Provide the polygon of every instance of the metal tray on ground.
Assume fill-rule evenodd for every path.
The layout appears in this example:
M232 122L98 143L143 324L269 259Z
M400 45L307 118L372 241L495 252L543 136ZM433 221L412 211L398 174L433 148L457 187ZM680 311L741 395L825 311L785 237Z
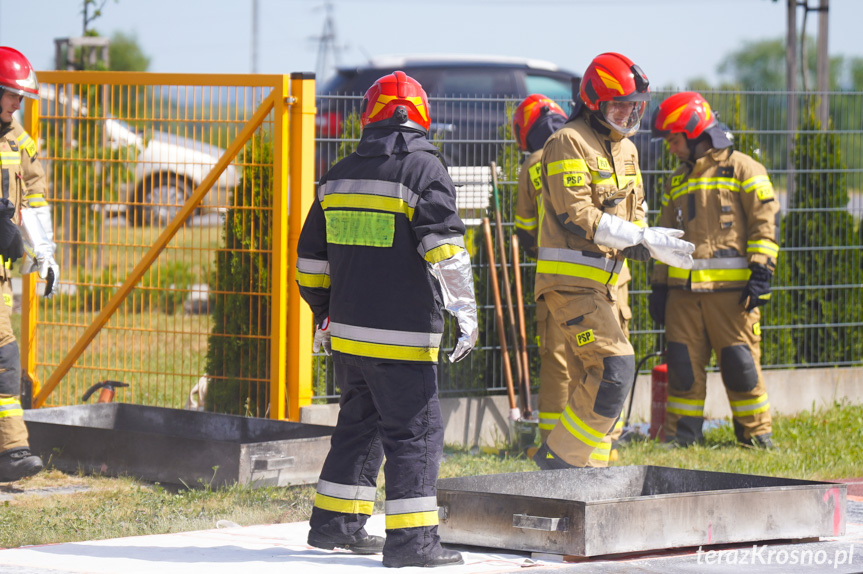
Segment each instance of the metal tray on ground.
M255 486L283 486L316 482L330 445L333 427L211 413L118 403L97 404L26 410L24 416L29 433L31 450L40 455L45 462L63 471L124 475L160 483L198 486L201 482L215 486L237 483Z
M797 540L844 535L846 515L846 484L650 466L624 466L604 468L585 468L440 479L437 484L440 521L439 533L443 542L524 551L588 557L664 549L771 540Z

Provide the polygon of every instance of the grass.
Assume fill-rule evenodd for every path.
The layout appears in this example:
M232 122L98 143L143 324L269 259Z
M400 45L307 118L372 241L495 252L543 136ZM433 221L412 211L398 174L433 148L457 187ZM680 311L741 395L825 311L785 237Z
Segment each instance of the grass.
M215 528L220 519L243 525L306 521L310 515L314 493L314 486L254 489L236 486L215 490L203 482L192 488L170 489L125 478L67 475L54 469L0 490L0 494L14 493L17 487L27 491L50 487L87 487L81 492L43 496L18 496L0 503L0 548L207 529ZM649 441L633 443L622 448L618 465L638 465L645 464L693 469L822 480L863 476L863 405L836 404L829 409L774 419L774 439L778 446L777 451L764 451L736 446L730 425L708 431L704 446L668 451ZM537 467L524 458L492 454L465 448L447 447L440 471L440 478L459 476L534 471ZM375 513L383 511L383 481L381 476Z

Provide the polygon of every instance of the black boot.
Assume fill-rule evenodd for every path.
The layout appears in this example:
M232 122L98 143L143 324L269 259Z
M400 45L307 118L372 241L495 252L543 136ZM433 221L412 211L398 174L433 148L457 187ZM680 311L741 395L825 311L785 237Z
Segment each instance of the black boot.
M383 565L390 568L411 567L437 567L464 564L464 560L459 552L442 548L441 551L435 558L423 559L419 557L394 559L384 556L383 561Z
M31 454L29 448L24 447L7 451L0 456L0 482L11 482L35 475L43 469L43 465L42 461L38 456Z
M750 446L761 449L768 450L775 450L776 448L772 441L772 433L765 433L765 434L754 436L749 439L745 439L740 443L746 446Z
M336 548L342 548L357 554L374 554L381 553L383 550L385 539L379 536L369 535L362 530L360 536L355 536L340 538L327 535L312 530L309 533L307 541L309 545L318 548L329 550Z
M541 470L549 470L575 468L573 466L568 464L558 457L548 448L547 444L544 443L537 451L532 458L532 459Z

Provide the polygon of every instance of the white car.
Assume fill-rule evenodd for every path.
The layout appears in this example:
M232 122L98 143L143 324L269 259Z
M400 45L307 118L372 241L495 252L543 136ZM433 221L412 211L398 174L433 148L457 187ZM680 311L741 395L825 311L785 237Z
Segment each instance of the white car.
M101 121L105 137L104 144L114 149L122 147L134 147L137 151L137 158L129 168L134 174L134 185L128 193L128 197L119 197L120 201L128 201L125 211L129 222L136 224L163 224L170 220L220 159L226 150L203 142L159 131L140 133L122 120L108 116ZM201 203L203 208L214 207L221 208L227 205L229 194L240 182L236 166L230 163ZM52 116L62 116L68 99L61 90L58 98L53 85L41 85L40 90L42 108L51 112ZM72 117L87 116L87 108L73 95L69 104Z

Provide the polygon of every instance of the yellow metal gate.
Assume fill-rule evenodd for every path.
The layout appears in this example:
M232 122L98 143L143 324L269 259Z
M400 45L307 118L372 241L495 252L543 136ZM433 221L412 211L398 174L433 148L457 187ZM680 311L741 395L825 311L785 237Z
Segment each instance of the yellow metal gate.
M298 295L294 278L296 244L303 219L314 197L314 75L201 75L93 72L40 72L41 100L27 105L25 128L40 141L40 156L47 173L61 283L58 296L43 300L34 274L23 277L20 340L23 370L33 381L33 407L78 404L86 390L107 379L126 383L115 400L176 408L186 406L191 388L207 385L211 408L255 416L299 420L299 408L311 401L311 313Z

